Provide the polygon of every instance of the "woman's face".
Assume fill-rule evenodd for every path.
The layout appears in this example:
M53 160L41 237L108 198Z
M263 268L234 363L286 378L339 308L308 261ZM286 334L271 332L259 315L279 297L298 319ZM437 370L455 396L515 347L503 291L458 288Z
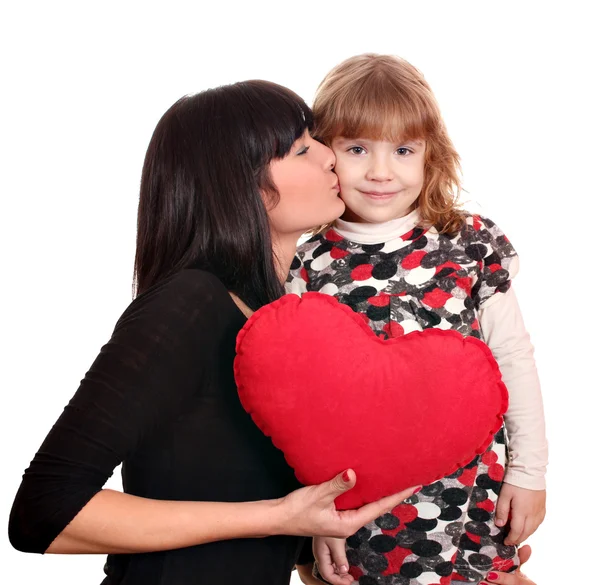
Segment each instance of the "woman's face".
M270 171L272 180L279 193L279 201L274 205L267 204L268 213L274 235L298 237L310 229L331 222L344 212L345 206L339 195L339 182L333 170L335 157L331 149L311 138L307 130L294 144L289 152L283 159L273 160L270 164Z

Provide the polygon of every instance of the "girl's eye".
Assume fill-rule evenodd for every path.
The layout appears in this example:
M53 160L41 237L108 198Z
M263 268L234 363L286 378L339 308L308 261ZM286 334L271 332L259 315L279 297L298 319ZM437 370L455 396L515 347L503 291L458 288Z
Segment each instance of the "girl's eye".
M304 147L300 149L297 153L298 156L303 155L307 153L310 147L308 146L304 146Z
M363 147L358 146L354 146L350 148L347 150L353 154L359 155L365 152Z
M400 156L405 156L411 153L412 151L409 149L405 147L402 147L397 149L396 153L402 155Z

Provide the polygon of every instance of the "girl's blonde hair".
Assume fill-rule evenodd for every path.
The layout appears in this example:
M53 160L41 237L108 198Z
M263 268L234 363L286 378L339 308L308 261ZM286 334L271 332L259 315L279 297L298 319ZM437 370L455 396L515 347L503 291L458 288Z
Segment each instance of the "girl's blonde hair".
M364 54L347 59L330 71L318 87L313 108L315 124L314 136L329 146L335 137L362 138L392 141L421 139L426 141L424 185L417 201L422 225L433 226L442 233L457 233L464 222L464 215L459 208L458 199L461 188L459 176L460 172L460 159L449 137L436 100L430 87L419 70L403 59L389 55Z

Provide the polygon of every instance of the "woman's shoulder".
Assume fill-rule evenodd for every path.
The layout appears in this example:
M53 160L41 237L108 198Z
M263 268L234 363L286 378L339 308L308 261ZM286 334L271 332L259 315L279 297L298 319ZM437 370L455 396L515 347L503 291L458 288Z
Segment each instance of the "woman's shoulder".
M122 315L117 324L117 328L134 323L138 324L149 321L174 323L179 321L182 326L191 326L195 323L202 323L207 326L210 321L218 321L217 317L222 317L227 314L236 315L238 311L225 286L218 277L211 273L200 269L184 269L160 281L136 297Z

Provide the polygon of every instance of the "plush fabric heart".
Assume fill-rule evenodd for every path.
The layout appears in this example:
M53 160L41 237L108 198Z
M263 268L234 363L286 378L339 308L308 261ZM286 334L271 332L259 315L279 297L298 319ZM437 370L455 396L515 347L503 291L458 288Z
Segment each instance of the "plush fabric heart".
M357 473L356 487L336 499L337 509L354 508L414 485L426 485L452 473L484 451L501 425L508 403L508 395L496 362L487 346L473 337L464 338L459 332L431 329L388 340L378 339L360 316L334 298L320 293L308 293L300 297L289 294L256 312L239 333L234 370L241 402L256 424L284 454L300 482L308 485L326 481L349 467Z

